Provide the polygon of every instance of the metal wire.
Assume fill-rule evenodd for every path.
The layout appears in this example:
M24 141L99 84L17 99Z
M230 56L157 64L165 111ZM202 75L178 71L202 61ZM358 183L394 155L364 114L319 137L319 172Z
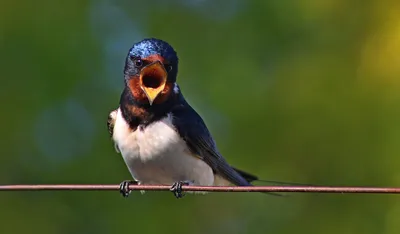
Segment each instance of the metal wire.
M338 187L316 186L182 186L182 191L193 191L216 192L281 192L304 193L373 193L396 194L400 194L400 188L394 187ZM62 190L84 190L88 191L90 190L94 191L105 190L119 190L120 185L110 184L48 184L26 185L20 184L22 185L0 185L0 191L23 191ZM172 186L164 185L130 185L129 190L168 191Z

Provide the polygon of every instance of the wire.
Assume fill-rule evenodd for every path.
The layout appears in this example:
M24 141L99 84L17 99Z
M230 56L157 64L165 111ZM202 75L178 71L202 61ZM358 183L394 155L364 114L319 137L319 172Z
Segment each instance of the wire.
M215 192L280 192L303 193L373 193L396 194L400 194L400 188L394 187L339 187L317 186L182 186L182 191L192 191ZM105 190L119 190L120 186L113 184L48 184L26 185L20 184L22 185L0 185L0 191L22 191L61 190L84 190L88 191L90 190L94 191ZM130 185L129 190L165 191L169 191L172 186L164 185Z

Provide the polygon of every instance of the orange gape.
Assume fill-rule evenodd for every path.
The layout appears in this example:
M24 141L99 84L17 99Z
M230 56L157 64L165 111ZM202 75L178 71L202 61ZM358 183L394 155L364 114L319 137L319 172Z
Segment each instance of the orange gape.
M149 101L145 93L142 89L140 83L139 77L137 76L135 77L131 77L128 82L128 86L135 100L136 101L142 104L150 102ZM159 93L157 97L154 101L153 103L156 104L160 104L165 102L168 98L173 89L174 85L173 83L167 82L163 90Z

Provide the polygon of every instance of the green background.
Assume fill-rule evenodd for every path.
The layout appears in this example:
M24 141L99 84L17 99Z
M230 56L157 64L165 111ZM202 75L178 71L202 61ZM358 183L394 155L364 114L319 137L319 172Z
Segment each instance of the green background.
M106 121L109 111L117 107L123 84L122 72L125 56L133 43L149 36L161 38L172 44L180 57L179 83L187 100L203 116L221 151L231 164L267 179L312 184L354 186L400 186L400 180L400 64L400 3L388 0L379 1L331 0L322 1L208 0L141 1L83 0L55 1L10 1L0 0L0 63L1 79L0 90L1 110L0 184L30 183L117 183L131 177L120 155L115 152L107 132ZM116 192L0 192L0 233L283 233L331 233L400 234L400 197L395 195L331 194L289 194L283 198L254 193L216 193L205 196L187 196L179 201L167 192L134 193L126 200Z

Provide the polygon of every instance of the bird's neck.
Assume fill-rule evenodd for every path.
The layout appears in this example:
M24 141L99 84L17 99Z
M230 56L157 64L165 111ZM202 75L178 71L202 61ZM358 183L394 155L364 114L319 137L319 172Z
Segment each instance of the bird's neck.
M129 89L130 88L125 87L120 99L120 107L122 115L125 120L129 125L132 130L135 130L139 125L144 127L153 122L163 118L171 111L175 102L175 95L171 95L164 103L150 105L149 103L143 103L135 100L132 94Z

